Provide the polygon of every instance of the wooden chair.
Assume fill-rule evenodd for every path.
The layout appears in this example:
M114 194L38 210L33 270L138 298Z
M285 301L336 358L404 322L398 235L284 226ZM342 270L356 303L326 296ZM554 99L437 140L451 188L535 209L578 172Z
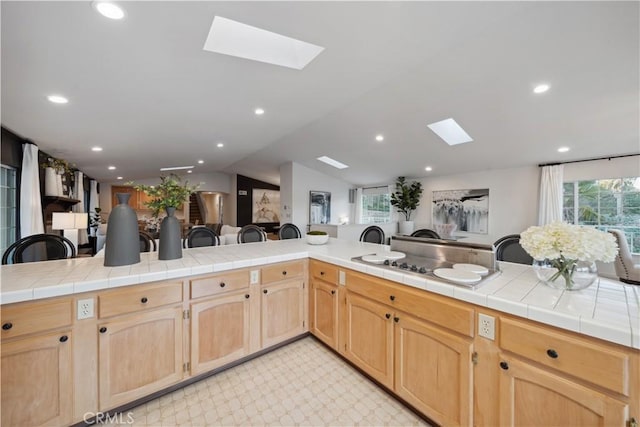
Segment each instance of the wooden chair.
M205 247L208 246L216 246L220 245L220 239L217 233L211 229L203 226L204 227L195 227L190 230L187 235L183 240L183 248Z
M157 250L157 246L155 240L152 235L145 231L140 230L139 232L140 252L154 252Z
M286 223L279 227L278 233L278 237L280 240L289 239L297 239L301 238L301 233L298 227L291 223Z
M621 282L636 285L640 285L640 264L635 264L634 260L631 254L629 246L625 235L623 231L618 229L610 229L607 231L615 236L619 250L614 262L614 266L616 274Z
M362 242L367 242L371 243L384 244L385 240L385 234L383 230L378 226L373 225L366 228L362 233L359 240Z
M237 238L238 243L243 243L260 242L268 240L266 234L262 228L256 225L250 224L242 227L238 233Z
M21 263L63 259L76 257L76 250L72 242L63 236L55 234L37 234L25 237L15 242L6 249L1 260L3 265Z
M429 229L418 229L413 232L410 236L413 237L421 237L439 239L441 238L438 233L433 230Z
M505 261L510 262L530 265L533 263L533 259L522 247L519 242L520 238L520 234L513 234L502 237L493 244L496 249L496 259L500 261Z

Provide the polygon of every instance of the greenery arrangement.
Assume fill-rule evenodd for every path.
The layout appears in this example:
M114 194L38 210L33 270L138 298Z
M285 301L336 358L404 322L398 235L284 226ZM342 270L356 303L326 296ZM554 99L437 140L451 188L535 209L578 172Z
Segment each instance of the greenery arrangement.
M410 221L411 214L416 210L420 203L420 198L423 192L422 183L415 181L410 183L406 181L405 177L398 177L398 178L395 184L396 188L395 192L391 194L391 198L390 202L397 210L405 216L406 221Z
M72 174L75 168L75 164L69 164L66 160L62 159L58 159L53 157L48 157L46 162L41 164L41 168L52 168L59 174L63 175Z
M153 212L153 216L157 217L161 211L170 207L177 208L189 199L190 196L199 186L189 186L186 180L183 185L181 178L177 175L171 174L168 176L160 176L160 185L146 185L142 184L134 185L135 189L145 192L152 199L145 203Z
M317 231L310 231L305 234L309 235L327 235L327 232L323 231L319 231L315 230Z
M100 207L96 207L95 209L94 207L94 212L89 213L90 228L96 229L101 225L99 224L103 223L101 216L101 209Z

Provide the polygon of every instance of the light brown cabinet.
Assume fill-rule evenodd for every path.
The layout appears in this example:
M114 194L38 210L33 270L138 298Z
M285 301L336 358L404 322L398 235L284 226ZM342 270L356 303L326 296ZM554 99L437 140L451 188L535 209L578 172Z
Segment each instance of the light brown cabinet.
M334 349L338 351L338 327L339 305L338 270L335 266L313 260L310 263L310 305L309 309L310 321L310 329L316 337Z
M262 285L261 292L261 344L262 348L266 348L290 338L297 336L305 331L304 310L304 279L294 279L285 281L281 283L268 285Z
M134 187L128 186L111 186L112 202L112 208L118 204L116 193L126 193L130 194L130 197L128 203L134 210L149 210L149 207L145 204L153 199L143 191L137 191ZM182 205L177 208L178 210L182 209Z

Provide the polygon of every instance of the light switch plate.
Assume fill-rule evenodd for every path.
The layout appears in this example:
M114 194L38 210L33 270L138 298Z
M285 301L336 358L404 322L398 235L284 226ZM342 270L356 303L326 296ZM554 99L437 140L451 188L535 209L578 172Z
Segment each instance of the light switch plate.
M250 273L250 284L259 284L260 276L260 271L258 270L251 270Z

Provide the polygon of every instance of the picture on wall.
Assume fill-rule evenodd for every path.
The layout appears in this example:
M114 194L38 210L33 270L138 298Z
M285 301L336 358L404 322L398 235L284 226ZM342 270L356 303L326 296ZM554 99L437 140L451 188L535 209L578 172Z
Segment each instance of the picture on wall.
M488 234L489 200L489 189L473 189L471 190L459 190L433 191L433 196L432 219L434 227L437 229L439 224L455 224L457 230L471 233L484 234Z
M258 189L254 188L252 196L253 205L252 216L252 223L279 223L280 199L280 193L278 190Z
M331 192L310 191L310 206L309 210L310 216L309 224L326 224L330 223L331 217Z

